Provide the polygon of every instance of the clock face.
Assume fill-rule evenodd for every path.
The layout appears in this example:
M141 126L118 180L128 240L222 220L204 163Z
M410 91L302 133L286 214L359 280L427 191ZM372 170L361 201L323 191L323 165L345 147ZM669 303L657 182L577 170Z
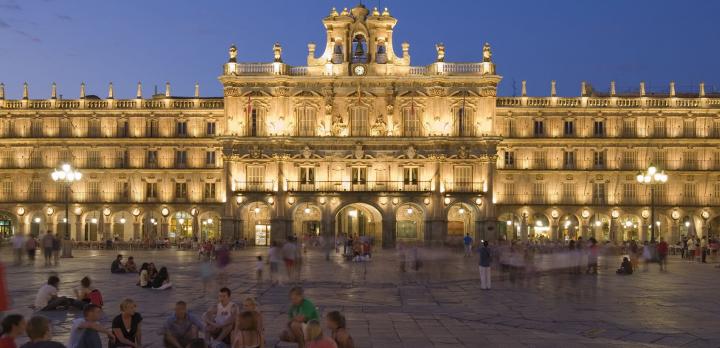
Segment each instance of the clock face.
M365 74L365 67L361 65L357 65L359 66L355 66L353 70L355 75L359 75L360 76Z

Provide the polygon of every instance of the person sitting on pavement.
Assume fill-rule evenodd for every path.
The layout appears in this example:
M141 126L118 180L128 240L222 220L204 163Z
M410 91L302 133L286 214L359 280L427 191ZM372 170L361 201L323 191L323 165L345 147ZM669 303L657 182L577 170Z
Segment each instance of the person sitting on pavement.
M168 289L172 287L172 283L170 282L170 278L166 267L161 267L161 268L157 276L153 279L152 286L153 289L162 290Z
M110 341L114 341L114 335L112 331L102 326L99 322L103 312L99 306L92 304L87 304L83 310L83 318L80 318L73 320L68 344L68 348L94 348L102 346L102 341L99 333L103 333L109 337Z
M222 342L228 345L231 345L231 334L234 324L234 320L237 316L238 310L238 306L234 303L230 301L231 295L231 290L225 287L219 290L218 299L218 303L210 308L203 316L205 327L205 339L211 343L215 341Z
M264 320L262 315L259 311L257 307L257 303L254 298L248 296L243 302L242 311L247 311L252 312L255 317L256 324L259 332L264 333Z
M149 263L148 270L149 281L151 282L157 277L158 273L158 271L154 263L150 262L152 263Z
M175 306L175 311L167 319L162 330L164 338L164 343L165 347L174 348L184 348L190 344L191 342L199 337L199 333L203 326L202 322L195 316L188 312L187 305L184 301L178 301Z
M125 273L127 272L122 262L122 258L123 256L119 254L113 262L112 261L111 268L111 273L116 274L120 274Z
M92 287L90 278L86 276L81 279L80 283L80 287L74 290L77 300L85 302L86 304L91 302L89 297L90 293L93 289Z
M65 348L65 346L59 342L51 341L51 337L52 337L49 319L43 316L33 316L28 322L26 328L26 333L30 341L24 344L19 348Z
M318 320L310 320L307 325L306 331L307 333L307 347L310 348L338 348L338 347L335 341L329 337L325 337L323 334L322 327Z
M142 315L136 311L137 306L132 299L126 298L119 304L120 314L115 317L112 321L112 329L117 343L115 347L131 347L138 348L142 347L142 329L141 324L143 320Z
M135 285L137 285L144 288L148 288L152 287L152 283L150 282L149 273L149 264L147 263L143 263L140 269L139 274L139 280L137 284Z
M23 316L18 314L11 314L3 318L1 326L2 330L2 337L0 337L0 347L5 348L17 348L15 341L16 338L24 333L26 329L26 322Z
M245 311L240 313L236 321L232 334L232 347L243 348L263 348L265 345L263 336L258 326L257 318L254 312L249 311Z
M49 311L57 309L66 309L70 307L74 307L81 309L84 307L85 303L71 298L58 296L58 288L60 280L57 276L50 276L48 279L46 284L39 289L32 307L36 310L43 311Z
M130 273L134 273L138 272L137 266L134 261L134 257L132 256L130 256L125 264L125 268L126 272Z
M331 311L326 316L326 320L327 326L331 331L331 337L335 342L338 348L354 348L354 342L352 338L346 328L346 320L344 316L338 311Z
M620 274L629 275L633 273L633 267L628 257L623 257L623 260L620 267L615 273Z
M319 320L319 316L316 308L314 304L304 297L302 287L295 287L290 290L289 296L291 302L291 306L288 312L289 321L287 325L287 329L282 332L280 336L280 341L293 342L298 343L298 348L304 348L306 343L305 334L307 323L311 320Z

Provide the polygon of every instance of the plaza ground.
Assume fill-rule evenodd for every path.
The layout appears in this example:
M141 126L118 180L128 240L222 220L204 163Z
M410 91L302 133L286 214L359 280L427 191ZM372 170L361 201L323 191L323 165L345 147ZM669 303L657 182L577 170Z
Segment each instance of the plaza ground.
M660 273L656 264L646 273L641 271L631 276L618 276L613 272L619 263L619 259L601 260L600 274L575 276L563 273L545 274L515 282L502 278L500 273L494 272L492 291L480 291L478 282L476 257L464 258L459 252L444 249L424 252L425 268L400 274L396 254L388 250L379 251L371 262L361 263L346 262L334 254L328 262L320 252L308 251L302 264L300 284L306 289L306 294L324 313L338 309L347 316L349 329L359 347L467 347L490 346L514 347L599 346L665 346L720 347L720 269L713 264L690 263L673 256L667 273ZM44 268L40 259L36 266L11 266L11 249L3 248L0 253L8 268L7 279L13 303L11 311L28 315L36 292L50 274L56 272L61 278L60 294L70 295L83 276L90 276L105 298L106 326L118 312L118 304L124 297L134 298L143 317L144 343L151 347L161 347L158 331L176 301L183 300L189 303L191 311L199 315L215 301L217 285L205 292L200 277L199 262L194 252L169 250L121 252L134 256L137 262L154 262L169 269L174 288L165 292L135 287L136 275L111 275L108 270L116 252L76 250L74 259L62 259L60 267ZM267 282L257 283L254 271L255 255L268 253L265 248L250 248L233 252L229 283L235 302L250 295L257 298L265 318L268 346L272 347L286 322L288 284L273 287ZM81 312L43 312L53 321L55 338L66 343L71 322Z

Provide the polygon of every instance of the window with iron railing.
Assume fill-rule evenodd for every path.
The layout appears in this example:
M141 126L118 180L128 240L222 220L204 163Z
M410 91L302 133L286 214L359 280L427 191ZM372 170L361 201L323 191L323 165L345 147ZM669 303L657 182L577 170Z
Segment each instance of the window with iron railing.
M683 136L687 138L694 138L696 135L696 123L694 119L690 119L688 120L684 120L683 125Z
M187 197L187 183L182 182L184 183L175 183L175 198L178 199L186 199Z
M514 168L515 166L515 153L512 151L507 151L507 149L504 153L504 167L507 168Z
M13 192L13 184L15 184L11 181L3 181L2 184L0 192L0 198L4 201L10 201L14 199Z
M575 156L575 152L573 151L563 151L563 169L575 169L576 167Z
M563 131L563 135L567 137L571 137L575 136L575 132L574 121L572 120L565 120L564 123Z
M265 136L265 116L266 112L264 108L256 107L252 107L248 116L248 136Z
M604 137L605 135L605 122L600 120L595 120L593 126L593 136L596 137Z
M666 137L666 128L665 119L655 119L653 122L653 136L662 138Z
M119 120L117 126L117 137L122 137L120 138L128 137L129 135L129 124L128 120Z
M473 183L472 166L455 166L453 169L453 190L459 192L469 192L472 188Z
M206 124L206 136L212 136L216 135L216 122L214 121L207 121Z
M418 113L417 107L405 107L402 111L402 124L403 136L409 137L413 137L420 136L420 121Z
M696 184L692 183L685 183L683 186L683 203L688 204L697 204L697 195Z
M126 200L130 198L130 186L129 182L117 182L116 185L116 190L117 198L122 200Z
M417 167L404 167L403 170L403 184L406 185L417 185L419 180L418 178L419 172L419 168Z
M205 162L206 166L215 166L216 164L216 151L212 150L208 150L210 151L206 151L206 153Z
M364 107L353 107L350 111L350 132L351 136L368 136L369 132L368 109Z
M606 195L606 184L604 183L594 183L592 187L592 202L597 205L600 204L607 204Z
M606 167L605 152L602 150L598 151L594 151L593 154L593 168L596 169L603 169Z
M95 118L92 118L88 120L88 137L100 137L101 135L101 123L99 119Z
M41 119L32 119L31 122L31 137L43 137L43 131L44 133L43 126L43 120Z
M159 121L156 119L147 119L145 123L145 137L159 137Z
M69 119L64 118L60 120L59 132L59 136L65 138L71 137L72 135L72 128L71 123Z
M29 195L31 200L39 200L43 199L42 184L39 180L32 180L30 184L29 191Z
M315 182L315 168L313 167L301 167L300 170L300 176L299 174L301 186L302 185L313 185Z
M185 137L188 135L187 130L187 125L188 121L182 120L176 122L176 136L181 137Z
M181 168L185 168L187 165L187 151L185 150L176 150L175 153L175 163L176 167Z
M544 122L545 121L539 120L535 120L534 123L533 131L533 135L536 137L541 137L545 135Z
M158 165L158 151L156 150L147 150L146 153L146 159L145 164L147 168L156 168Z
M216 184L214 183L205 183L204 188L204 199L208 200L212 200L216 198Z
M636 168L637 166L637 153L634 151L625 151L623 152L622 163L622 169L627 170L631 170Z
M351 170L351 180L353 185L363 185L367 183L367 168L365 167L353 167Z
M637 128L635 119L625 119L624 121L623 119L623 124L622 133L623 137L636 137L636 130Z
M461 106L454 109L453 113L454 117L454 123L456 131L457 136L474 136L475 132L474 114L473 109Z
M100 168L101 157L100 156L100 152L96 150L92 150L88 152L87 165L86 163L87 168Z
M89 181L87 184L87 195L86 200L92 202L96 202L100 201L100 185L99 181Z
M637 202L637 198L636 189L637 185L634 183L626 183L624 184L623 185L623 191L622 202L626 204L636 204Z
M562 202L571 204L575 202L576 193L576 184L574 183L562 183L561 188L561 198Z
M298 136L315 136L317 114L315 108L307 106L297 107L296 112Z
M546 155L545 151L534 151L533 156L533 168L538 169L542 169L546 168Z
M151 182L153 183L148 182L147 184L146 182L146 198L149 199L156 199L158 196L158 190L157 183Z

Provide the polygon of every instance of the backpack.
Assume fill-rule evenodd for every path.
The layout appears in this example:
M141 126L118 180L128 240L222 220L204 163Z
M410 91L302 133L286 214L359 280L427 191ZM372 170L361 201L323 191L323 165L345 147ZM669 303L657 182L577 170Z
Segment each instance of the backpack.
M103 307L104 301L103 303L103 298L101 292L97 289L93 289L88 295L88 297L90 301L90 303L96 305L100 307Z

